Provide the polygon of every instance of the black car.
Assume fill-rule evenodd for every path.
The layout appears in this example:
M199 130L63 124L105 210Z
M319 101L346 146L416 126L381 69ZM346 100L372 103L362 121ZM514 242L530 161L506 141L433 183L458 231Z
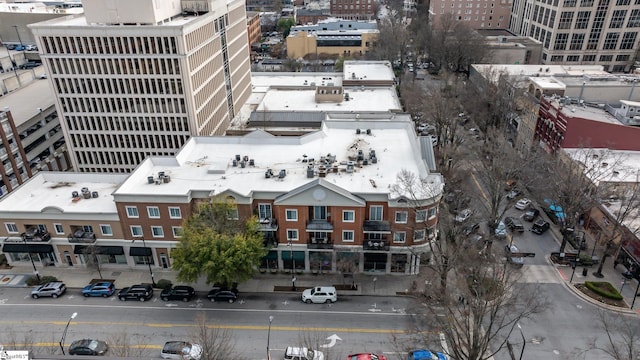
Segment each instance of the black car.
M79 340L73 341L69 348L69 355L81 355L100 356L105 355L108 349L107 345L104 341L93 339L83 339Z
M513 231L524 232L524 227L522 223L516 218L510 217L506 217L504 220L505 225Z
M463 233L468 236L476 232L479 228L480 224L478 223L474 223L474 224L466 226L463 229Z
M160 296L163 301L176 300L181 300L186 302L189 301L195 297L195 291L193 287L189 286L178 285L171 288L166 289L162 290Z
M118 298L122 301L125 301L131 299L135 300L144 301L151 299L153 296L153 287L149 284L137 284L139 285L134 285L130 287L126 287L120 290L118 294Z
M238 296L237 292L226 290L219 291L215 292L213 290L208 293L207 298L212 302L227 302L231 303L235 302L238 298Z
M532 208L528 208L525 212L522 217L523 219L530 222L536 219L538 216L540 212L538 209Z
M538 219L533 225L531 229L532 232L539 235L543 234L546 231L550 228L550 224L546 221L542 219Z

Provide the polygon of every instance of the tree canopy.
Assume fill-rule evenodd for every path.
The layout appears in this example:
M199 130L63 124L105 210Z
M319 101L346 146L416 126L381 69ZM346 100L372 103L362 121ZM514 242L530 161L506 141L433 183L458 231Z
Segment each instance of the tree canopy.
M218 283L229 285L235 282L247 281L255 271L266 251L256 217L239 219L236 205L232 202L215 202L211 204L202 204L196 213L186 220L183 227L184 232L176 249L172 250L173 264L179 281L194 282L201 276L205 276L207 284Z

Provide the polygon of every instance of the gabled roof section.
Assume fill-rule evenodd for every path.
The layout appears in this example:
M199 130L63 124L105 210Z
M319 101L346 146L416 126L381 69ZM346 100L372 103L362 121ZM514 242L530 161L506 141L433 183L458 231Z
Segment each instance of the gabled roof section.
M367 204L365 200L352 194L344 189L322 178L318 178L303 185L291 191L276 198L273 205L306 205L311 204L337 206L356 206L363 207Z

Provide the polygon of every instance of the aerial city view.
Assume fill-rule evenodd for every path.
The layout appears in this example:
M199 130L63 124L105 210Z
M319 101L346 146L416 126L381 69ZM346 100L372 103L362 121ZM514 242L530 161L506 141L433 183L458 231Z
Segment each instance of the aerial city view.
M640 0L245 0L0 0L0 341L0 360L84 358L202 360L627 360L640 359L640 90Z

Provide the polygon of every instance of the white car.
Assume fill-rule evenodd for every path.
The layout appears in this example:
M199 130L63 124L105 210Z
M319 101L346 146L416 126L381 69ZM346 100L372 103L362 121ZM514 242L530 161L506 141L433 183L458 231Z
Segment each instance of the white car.
M507 228L504 222L502 221L501 220L495 230L495 235L498 237L502 238L506 237L507 233Z
M515 208L519 210L524 210L531 204L531 200L530 200L526 198L522 198L515 204Z
M471 217L472 213L471 209L468 209L468 208L461 211L456 215L455 220L457 222L463 222L467 220Z
M304 290L301 297L302 301L308 304L313 303L333 303L337 301L337 293L335 287L331 286L319 286Z
M305 347L287 347L286 352L285 350L284 360L324 360L324 354L320 351L316 350L312 350Z

